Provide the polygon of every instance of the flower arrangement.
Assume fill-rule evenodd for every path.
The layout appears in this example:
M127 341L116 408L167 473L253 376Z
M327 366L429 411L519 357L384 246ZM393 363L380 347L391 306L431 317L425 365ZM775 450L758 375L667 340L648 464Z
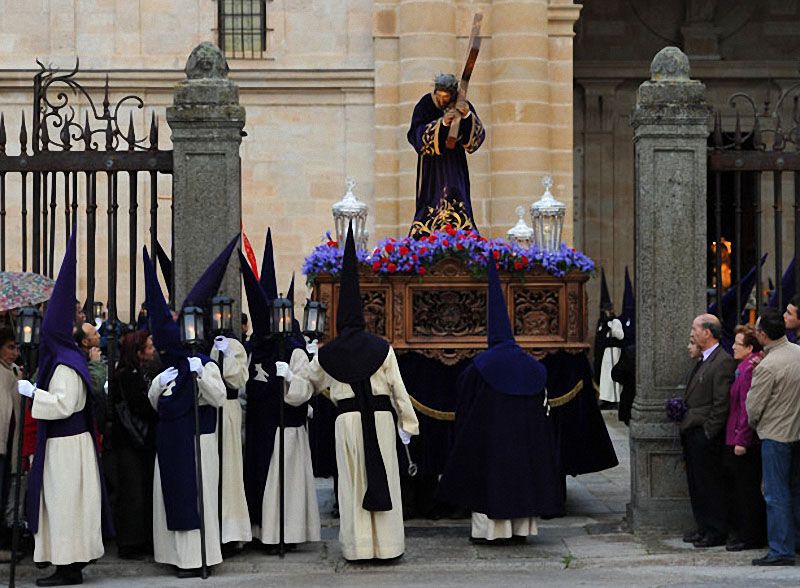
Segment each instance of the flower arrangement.
M676 423L680 423L688 410L688 407L683 399L683 398L678 397L666 400L666 415L669 420Z
M456 229L448 224L443 230L418 238L406 237L401 239L389 238L380 241L371 253L358 251L359 262L369 266L372 271L380 275L402 274L424 276L430 266L447 257L454 257L461 260L477 278L485 274L486 260L491 256L500 270L521 274L540 267L553 276L561 277L570 271L593 272L595 267L593 261L583 253L563 244L558 250L549 252L538 249L534 246L525 248L501 239L489 240L472 230ZM337 242L328 237L307 256L302 270L312 284L317 274L324 273L335 275L340 271L342 254Z

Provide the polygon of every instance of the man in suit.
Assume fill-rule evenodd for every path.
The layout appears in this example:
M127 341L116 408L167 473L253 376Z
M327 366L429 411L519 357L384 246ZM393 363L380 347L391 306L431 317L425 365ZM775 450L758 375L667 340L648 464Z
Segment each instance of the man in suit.
M684 536L684 540L699 548L724 545L728 532L726 491L724 486L722 462L725 426L728 412L729 394L737 363L719 344L721 335L721 325L716 315L702 314L694 319L691 330L691 342L698 346L702 354L690 377L684 396L688 409L680 426L691 504L697 528Z

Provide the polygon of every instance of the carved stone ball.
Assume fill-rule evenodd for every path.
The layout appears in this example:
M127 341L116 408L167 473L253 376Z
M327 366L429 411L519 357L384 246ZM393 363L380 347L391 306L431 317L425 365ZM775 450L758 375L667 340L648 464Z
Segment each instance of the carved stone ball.
M229 70L228 65L222 52L217 46L210 42L203 42L194 49L187 60L185 71L188 79L222 79L226 78Z
M664 48L656 54L651 64L651 81L689 81L690 77L690 67L689 60L686 54L676 47L669 46Z

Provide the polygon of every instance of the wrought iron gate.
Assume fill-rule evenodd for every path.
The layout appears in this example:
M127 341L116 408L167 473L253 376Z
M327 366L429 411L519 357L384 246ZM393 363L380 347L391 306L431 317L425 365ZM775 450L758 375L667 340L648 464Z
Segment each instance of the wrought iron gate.
M731 288L735 288L736 309L742 309L742 297L749 294L742 291L741 279L755 265L755 308L760 309L765 302L765 277L774 267L775 289L771 297L773 305L782 311L786 302L780 280L792 258L798 271L794 273L794 293L800 292L800 212L800 81L780 92L773 104L769 91L762 103L743 93L735 93L728 101L731 111L715 111L708 160L709 186L709 235L714 235L715 253L710 254L716 300L721 300L726 286L724 265L728 264ZM793 188L793 215L784 215L784 192ZM766 252L771 258L763 266L758 262ZM730 243L730 256L723 244L726 234ZM733 123L724 130L723 115ZM771 192L772 219L765 209L769 205ZM794 235L790 243L784 243L784 236ZM717 312L722 313L722 304L717 304Z
M98 279L107 278L109 366L113 366L116 356L116 334L120 318L117 300L119 288L127 286L129 307L122 314L128 324L137 319L137 273L140 267L139 244L140 196L144 196L141 210L149 212L150 250L154 252L158 228L158 174L173 174L173 151L159 149L158 122L154 112L150 113L148 134L137 137L134 121L134 111L144 111L144 102L136 95L127 95L112 103L107 75L102 100L99 104L77 80L78 62L70 72L50 68L37 61L40 71L33 77L33 109L31 117L22 116L19 128L19 154L9 155L5 115L0 112L0 269L19 269L53 276L58 270L57 239L67 242L72 231L85 229L85 239L79 237L79 260L85 260L87 317L93 319ZM119 228L121 209L126 202L128 206L127 244L120 243ZM120 248L126 246L129 267L119 268ZM18 258L11 237L11 232L19 232ZM98 259L98 243L107 248L106 259ZM100 216L104 204L107 215L105 230ZM123 131L124 115L128 114L127 129Z

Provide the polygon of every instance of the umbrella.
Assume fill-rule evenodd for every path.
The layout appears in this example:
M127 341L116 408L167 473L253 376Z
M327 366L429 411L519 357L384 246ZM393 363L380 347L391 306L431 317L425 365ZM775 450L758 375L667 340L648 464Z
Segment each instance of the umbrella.
M0 312L26 306L32 306L50 299L54 284L54 280L40 274L23 272L0 272Z

